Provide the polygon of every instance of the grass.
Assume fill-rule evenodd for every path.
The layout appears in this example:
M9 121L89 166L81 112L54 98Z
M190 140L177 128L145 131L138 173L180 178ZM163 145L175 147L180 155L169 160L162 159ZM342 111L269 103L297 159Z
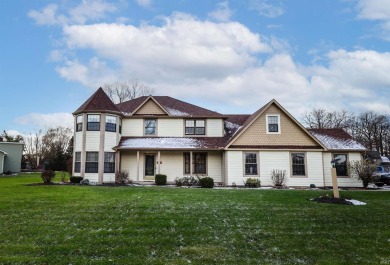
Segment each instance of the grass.
M0 264L7 264L191 264L390 264L390 192L372 191L342 191L340 195L366 202L366 206L351 206L313 203L310 198L332 192L281 190L222 190L151 187L43 186L27 186L26 184L41 181L39 175L33 174L0 178Z

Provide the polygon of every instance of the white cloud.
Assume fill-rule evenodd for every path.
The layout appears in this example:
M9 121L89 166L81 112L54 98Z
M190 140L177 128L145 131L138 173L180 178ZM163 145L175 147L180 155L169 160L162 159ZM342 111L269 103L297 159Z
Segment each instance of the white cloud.
M282 15L285 13L285 9L283 5L280 3L274 3L272 0L272 5L269 1L265 0L250 0L249 5L250 9L255 10L259 13L259 15L270 18L274 18Z
M39 25L53 25L59 23L57 16L58 5L54 4L50 4L41 10L42 11L31 10L28 12L28 16L34 20Z
M145 7L150 7L152 3L152 0L134 0L136 1L138 5Z
M270 53L273 49L261 39L260 35L252 32L241 24L236 22L216 23L208 21L202 21L185 14L177 13L165 19L165 23L159 27L146 24L136 27L131 25L113 24L76 25L64 27L64 35L68 48L73 51L80 49L90 49L96 52L97 56L106 60L115 61L120 67L116 70L118 79L133 77L141 80L160 81L169 80L173 82L186 79L218 79L230 74L240 71L257 62L256 55ZM85 74L86 69L65 73L68 78L73 73L78 79Z
M47 114L35 113L31 113L17 118L15 120L16 123L24 125L36 126L38 128L53 128L61 126L73 129L73 116L69 113L55 113Z
M52 25L59 24L61 25L84 24L88 21L97 21L106 17L106 14L115 12L117 9L113 4L105 2L104 0L83 0L79 5L68 9L63 11L67 13L66 15L58 12L60 8L58 4L49 4L40 11L34 10L30 10L27 15L34 20L38 25Z
M358 0L356 7L358 13L357 16L360 19L370 20L379 22L382 32L382 37L388 41L390 41L390 36L389 38L390 30L390 5L388 0Z
M208 16L216 21L225 22L229 21L232 15L233 15L233 11L229 8L229 4L228 1L226 1L222 2L217 4L217 8L216 10L209 13Z

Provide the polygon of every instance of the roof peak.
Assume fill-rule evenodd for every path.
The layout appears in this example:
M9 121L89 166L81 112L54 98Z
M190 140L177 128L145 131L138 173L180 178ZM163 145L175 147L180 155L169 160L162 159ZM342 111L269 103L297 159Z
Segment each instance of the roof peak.
M85 112L111 112L120 113L119 109L117 107L108 96L101 87L98 88L92 96L85 101L73 114L77 114Z

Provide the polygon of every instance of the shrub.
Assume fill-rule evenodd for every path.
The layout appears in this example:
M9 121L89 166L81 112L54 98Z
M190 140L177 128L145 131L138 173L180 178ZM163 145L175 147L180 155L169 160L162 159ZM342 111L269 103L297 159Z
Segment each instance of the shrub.
M41 173L41 177L43 181L43 183L47 184L51 183L55 176L55 172L51 170L46 170Z
M84 179L80 181L80 185L89 185L90 184L88 179Z
M3 174L7 175L11 175L12 173L12 171L10 170L7 171Z
M250 178L246 179L245 183L245 187L252 187L256 188L260 187L261 183L259 179L255 178Z
M180 178L176 178L175 180L176 186L180 187L183 186L197 186L199 183L199 178L197 175L196 177L192 176L187 176Z
M129 175L128 171L124 170L122 171L117 171L115 174L115 182L119 184L125 184L129 182Z
M75 184L79 184L83 179L83 177L73 176L71 177L70 178L70 182Z
M163 174L156 174L155 179L155 184L158 185L166 185L167 183L167 176Z
M373 183L377 181L378 177L374 175L374 174L376 170L376 165L370 163L366 161L353 161L348 163L348 170L358 178L358 180L361 180L364 188L366 188L367 187L369 183Z
M70 174L68 175L72 175L73 167L73 160L71 157L67 162L67 172Z
M199 183L200 187L205 188L213 188L214 186L214 182L213 178L209 177L204 177L199 179Z
M314 184L310 184L310 188L316 188L316 185Z
M273 182L274 186L284 186L286 182L286 170L281 170L274 169L271 173L271 178Z

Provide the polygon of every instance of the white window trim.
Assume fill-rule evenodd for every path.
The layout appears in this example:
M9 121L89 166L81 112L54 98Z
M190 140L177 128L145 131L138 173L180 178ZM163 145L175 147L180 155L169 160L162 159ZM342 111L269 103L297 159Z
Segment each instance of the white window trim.
M243 152L243 176L247 178L255 178L260 176L260 156L259 152ZM257 174L253 174L247 175L246 172L246 159L245 155L247 154L256 154L256 160L257 170Z
M266 117L266 133L269 134L281 134L281 129L282 129L281 127L280 114L267 114ZM277 116L278 118L278 132L270 132L269 130L268 117L271 116Z

